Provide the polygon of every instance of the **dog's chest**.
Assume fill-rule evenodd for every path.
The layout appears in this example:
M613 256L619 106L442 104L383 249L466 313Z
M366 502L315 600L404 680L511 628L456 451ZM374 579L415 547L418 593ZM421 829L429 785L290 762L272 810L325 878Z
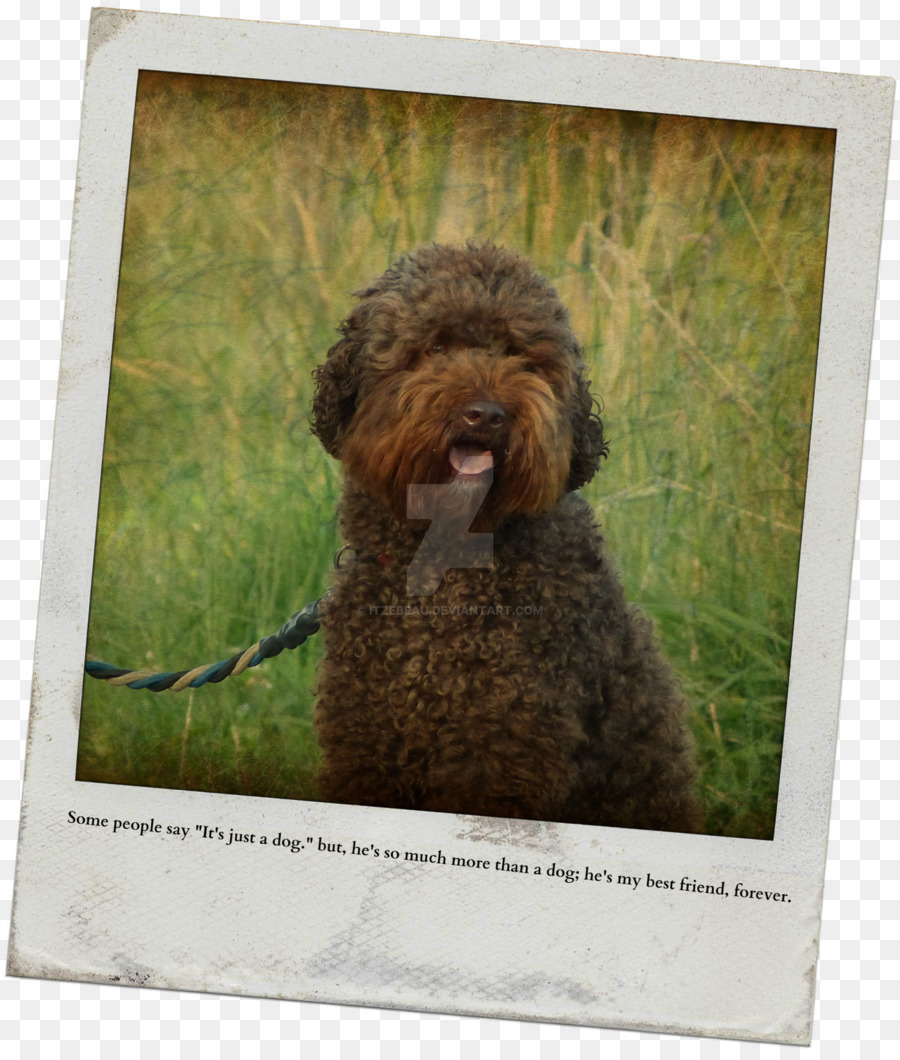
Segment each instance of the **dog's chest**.
M608 626L610 573L601 558L601 545L588 506L574 496L551 513L510 523L494 535L491 565L446 568L433 595L411 592L408 573L420 542L388 525L366 521L364 508L344 509L344 533L356 544L358 559L338 576L324 625L327 659L318 687L319 697L337 705L358 701L367 718L409 738L412 725L426 737L476 717L542 716L554 718L565 701L577 712L598 694L601 628Z
M490 569L450 569L432 596L410 596L397 565L383 560L361 564L337 584L326 636L330 661L365 684L370 706L402 728L409 717L435 728L491 706L500 713L526 701L535 707L556 702L572 680L572 648L580 647L571 616L578 614L533 564L495 562Z

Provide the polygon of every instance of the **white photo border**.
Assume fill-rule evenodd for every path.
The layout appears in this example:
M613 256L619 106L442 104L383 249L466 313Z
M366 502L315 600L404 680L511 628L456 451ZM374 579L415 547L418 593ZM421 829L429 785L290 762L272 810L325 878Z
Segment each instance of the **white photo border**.
M170 987L802 1043L809 1040L824 864L894 83L880 78L341 30L100 9L92 17L67 301L9 970L19 975ZM810 457L777 826L773 842L490 821L437 815L76 783L74 771L108 383L136 80L140 69L405 90L836 128L837 140ZM149 846L65 829L66 812L107 813L194 824L198 820L414 848L460 846L607 863L648 872L721 876L792 894L792 906L715 907L659 896L653 916L626 895L588 904L563 890L553 906L524 879L504 886L451 876L430 865L409 866L400 880L314 858L261 868L257 851L178 850L171 858Z

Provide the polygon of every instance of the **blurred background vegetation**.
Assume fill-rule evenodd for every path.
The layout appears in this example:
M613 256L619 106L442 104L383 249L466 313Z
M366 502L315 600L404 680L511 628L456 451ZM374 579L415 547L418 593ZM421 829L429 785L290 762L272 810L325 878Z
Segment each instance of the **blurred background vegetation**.
M144 73L139 81L116 324L88 645L90 655L125 667L176 670L216 661L276 630L293 611L325 591L338 538L334 516L340 472L308 431L313 367L323 359L357 290L401 253L423 242L491 239L525 253L556 284L583 342L613 450L588 492L631 598L651 614L691 699L708 832L765 839L774 833L834 144L831 130L209 77ZM317 639L220 686L158 695L85 682L77 777L83 780L316 799L312 688L321 642Z

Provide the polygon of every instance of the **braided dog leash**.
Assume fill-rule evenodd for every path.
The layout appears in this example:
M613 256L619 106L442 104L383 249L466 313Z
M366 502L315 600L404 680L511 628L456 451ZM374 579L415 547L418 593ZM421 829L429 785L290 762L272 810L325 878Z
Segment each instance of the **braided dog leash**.
M318 631L323 597L308 604L289 618L277 633L264 638L246 650L218 663L178 672L155 672L143 670L127 670L93 659L85 660L85 671L91 677L106 681L112 685L158 692L200 687L208 683L218 683L231 676L236 676L285 650L297 648Z

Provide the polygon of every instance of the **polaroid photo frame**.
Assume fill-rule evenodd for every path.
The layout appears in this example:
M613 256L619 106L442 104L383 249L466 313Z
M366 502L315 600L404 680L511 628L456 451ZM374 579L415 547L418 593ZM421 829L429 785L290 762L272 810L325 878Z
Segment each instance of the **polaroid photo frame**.
M13 975L302 999L802 1044L809 1041L868 369L894 89L891 79L100 9L91 27L8 971ZM769 244L715 130L761 126L801 141L791 193L778 203L793 239L805 239L798 203L818 179L821 263L807 361L771 395L781 404L795 387L808 387L808 464L797 511L802 520L790 614L777 790L769 829L711 827L699 835L329 804L308 790L223 782L211 757L206 774L180 786L164 770L186 771L201 713L214 731L216 708L188 691L174 732L134 738L96 721L105 711L163 711L151 692L113 689L123 708L85 690L85 655L111 620L96 586L115 584L114 556L169 484L151 453L153 439L181 427L176 412L225 385L244 393L249 374L321 335L298 320L270 336L272 353L246 347L240 322L254 304L321 281L340 258L357 288L374 278L417 232L420 241L516 231L507 194L459 179L451 216L421 220L435 204L425 181L413 219L383 143L384 169L350 175L319 167L339 206L353 189L396 198L367 204L369 226L345 231L298 196L292 204L300 274L274 253L195 295L209 302L204 316L140 299L155 278L169 296L204 253L206 278L223 258L201 230L181 229L161 257L147 259L128 234L150 200L139 193L138 158L170 134L184 158L194 144L162 98L206 93L211 136L241 114L235 137L254 143L253 103L277 83L280 125L301 128L321 100L365 138L372 113L394 109L397 129L430 100L468 101L444 139L468 142L475 107L485 135L500 107L508 122L525 107L584 114L581 175L617 161L612 139L598 139L590 114L618 114L619 143L643 166L635 130L666 129L687 152L703 136L747 238L765 259ZM178 170L173 183L229 214L233 232L251 230L280 247L279 214L253 211L253 179L224 154L201 188L196 171ZM175 587L156 575L156 620L130 619L150 636L162 635L168 614L193 614L196 627L220 598L195 570ZM148 571L176 570L165 553L203 546L214 509L199 486L168 543L142 555ZM580 240L552 278L597 276L584 266L599 244L610 259L635 240L608 218L591 218L593 245ZM279 438L326 497L334 484L300 407ZM559 220L540 199L517 247L552 265ZM741 350L711 369L722 385L714 401L738 406L735 434L771 427L732 390ZM711 230L684 240L691 254L669 263L671 274L734 251ZM198 335L217 328L217 361L173 362L154 343L205 349ZM545 135L526 144L536 168L515 168L516 180L544 180L554 146ZM718 740L727 743L712 698L728 696L723 687L692 687ZM333 328L354 303L347 287L340 303L322 281L320 310ZM132 402L122 379L162 378L152 404ZM148 458L144 477L127 478L129 422ZM236 533L221 564L220 582L248 565ZM315 596L329 572L296 565L294 583ZM251 713L270 691L259 677L231 710ZM231 514L241 528L268 520L263 499ZM235 416L228 436L239 451L258 427ZM222 721L220 739L247 755L245 731ZM316 508L311 523L329 549L334 516ZM771 259L769 284L791 301L790 277ZM213 427L208 420L181 441L186 461ZM183 222L183 198L161 210L161 228ZM267 715L279 742L297 717ZM686 208L695 171L675 166ZM242 111L221 112L226 93L247 95ZM321 346L302 349L303 370L325 358ZM275 374L267 385L282 396L291 374ZM269 205L293 189L273 179ZM593 344L601 363L613 347L601 336ZM677 332L670 305L652 308ZM276 163L264 157L253 176L276 172ZM656 195L662 227L673 205ZM131 764L140 745L147 751L142 772ZM758 181L772 172L760 155Z

